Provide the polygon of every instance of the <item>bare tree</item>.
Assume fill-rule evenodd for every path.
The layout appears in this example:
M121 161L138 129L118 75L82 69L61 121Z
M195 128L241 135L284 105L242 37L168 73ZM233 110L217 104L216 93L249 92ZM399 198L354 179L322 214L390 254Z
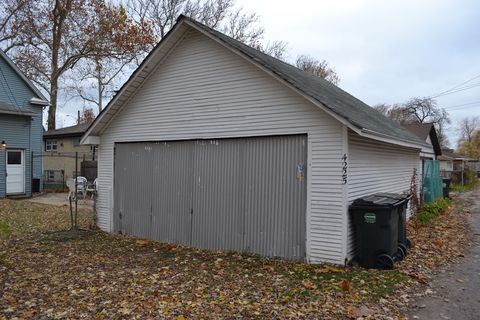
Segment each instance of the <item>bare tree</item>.
M459 147L457 151L459 153L470 157L474 159L480 159L480 130L477 130L472 133L470 141L464 140L459 143Z
M339 83L340 79L338 75L333 68L331 68L325 60L320 61L310 56L306 55L299 55L296 60L295 65L299 68L307 72L311 73L328 81L335 85Z
M255 48L273 53L278 57L282 56L282 50L286 50L286 46L279 42L274 43L267 48L262 45L264 33L263 27L259 26L259 18L257 14L253 13L247 13L241 8L235 7L235 0L127 0L127 8L133 17L138 21L142 20L151 22L154 29L157 41L161 40L166 34L175 24L179 15L183 14L208 26L226 34L231 37Z
M18 66L40 87L50 95L50 106L48 112L48 129L55 129L56 112L58 100L60 78L66 71L75 66L77 62L91 53L95 39L92 39L86 30L91 23L90 14L93 1L75 0L30 0L15 14L16 24L16 32L14 41L18 41L19 45L11 49L13 57Z
M436 129L439 141L442 147L448 147L448 139L445 132L445 126L451 123L448 113L445 109L438 107L436 100L428 97L424 98L413 98L402 104L387 105L387 104L378 105L373 108L382 113L391 119L401 124L416 123L433 123Z
M0 4L0 42L2 45L4 51L7 52L14 47L22 44L21 39L17 38L18 28L18 24L25 18L21 15L25 15L24 7L28 4L28 0L3 0Z
M149 27L147 23L134 24L129 20L123 7L106 5L106 0L5 0L12 4L9 8L11 15L2 14L0 21L5 21L3 34L5 39L0 43L3 47L10 50L10 54L22 71L49 95L51 104L48 111L48 129L54 129L60 89L65 85L64 81L67 74L73 74L76 78L74 83L79 85L79 80L94 79L98 86L98 94L95 101L101 108L104 87L110 83L109 79L116 76L125 64L136 58L138 52L143 53L146 47L154 42L152 35L144 31ZM88 74L78 72L87 69L82 62L88 58L93 66ZM113 62L118 63L112 72ZM13 7L14 3L19 4L23 1L19 6Z
M470 117L465 117L459 121L458 127L457 130L460 135L461 135L460 139L459 144L464 141L471 142L476 131L480 130L480 117L476 116L472 116Z
M390 107L389 105L385 103L381 103L381 104L374 105L371 107L375 109L375 110L388 117L389 115L389 111Z
M136 22L129 16L123 6L109 5L101 1L95 4L95 10L92 14L94 23L90 26L88 31L95 39L92 54L76 64L75 72L69 76L68 87L73 94L82 98L85 102L95 105L100 113L103 108L104 101L111 97L118 82L125 78L125 73L131 71L140 61L149 50L155 42L151 24L144 21Z

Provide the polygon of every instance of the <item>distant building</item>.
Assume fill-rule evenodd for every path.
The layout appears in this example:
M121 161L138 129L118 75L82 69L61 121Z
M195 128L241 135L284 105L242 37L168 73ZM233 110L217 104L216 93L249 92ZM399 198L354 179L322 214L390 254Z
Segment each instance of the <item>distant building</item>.
M65 185L65 181L84 174L82 171L82 162L85 168L85 162L96 161L96 150L94 146L80 145L80 138L86 130L90 123L84 123L59 129L46 131L43 135L44 147L43 157L44 167L44 183L46 189L56 189ZM96 172L93 177L90 177L90 181L96 177ZM77 155L77 163L74 162Z
M42 175L42 118L43 108L49 104L45 97L7 56L4 52L0 50L0 198L7 196L31 196L32 192L40 191Z

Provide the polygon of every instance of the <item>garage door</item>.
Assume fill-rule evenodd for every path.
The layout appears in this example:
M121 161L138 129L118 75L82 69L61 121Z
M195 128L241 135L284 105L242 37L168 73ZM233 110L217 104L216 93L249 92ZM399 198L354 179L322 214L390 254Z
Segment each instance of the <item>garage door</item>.
M291 259L305 259L306 170L307 140L305 135L250 138L144 143L117 143L115 148L114 221L115 231L126 234L168 242L208 249L230 250Z

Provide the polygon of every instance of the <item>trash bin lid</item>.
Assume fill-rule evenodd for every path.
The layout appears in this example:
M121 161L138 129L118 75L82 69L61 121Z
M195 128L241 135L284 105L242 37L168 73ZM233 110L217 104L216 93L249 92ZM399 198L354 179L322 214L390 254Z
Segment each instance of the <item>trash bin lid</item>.
M357 207L372 207L376 208L381 207L392 207L403 201L403 198L399 199L396 199L390 196L388 196L384 194L374 194L372 195L356 199L352 204L352 206Z
M377 193L373 195L375 196L384 197L389 197L393 199L400 200L406 200L411 198L411 195L406 193Z

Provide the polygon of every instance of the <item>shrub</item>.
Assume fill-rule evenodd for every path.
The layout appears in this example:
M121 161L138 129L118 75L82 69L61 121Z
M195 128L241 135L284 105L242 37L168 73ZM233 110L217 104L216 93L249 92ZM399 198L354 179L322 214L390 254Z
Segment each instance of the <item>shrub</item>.
M443 198L439 198L433 202L426 204L421 208L415 216L416 220L423 224L430 224L432 220L442 214L447 210L450 203L450 200Z

